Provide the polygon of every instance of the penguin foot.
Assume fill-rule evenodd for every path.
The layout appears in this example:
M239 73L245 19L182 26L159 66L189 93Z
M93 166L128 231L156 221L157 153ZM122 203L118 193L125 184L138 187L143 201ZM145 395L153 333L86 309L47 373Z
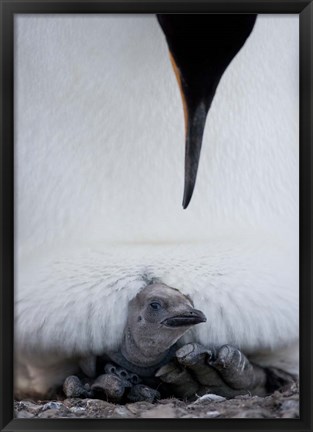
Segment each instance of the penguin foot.
M110 401L117 402L121 400L125 392L125 389L132 387L128 380L120 377L112 373L107 373L97 377L97 378L92 385L91 389L94 393L94 395L102 399L104 398Z
M144 401L152 403L161 398L161 397L160 393L156 390L143 384L138 384L133 386L127 396L127 399L132 402L135 402Z
M165 383L168 389L168 393L174 395L179 398L184 399L191 399L200 391L201 385L197 380L193 378L191 374L187 369L182 367L173 361L163 366L156 372L155 376Z
M146 385L141 383L141 379L138 375L131 372L114 364L107 363L104 368L105 373L100 375L93 381L91 385L88 383L84 384L84 377L81 381L78 376L70 376L65 379L63 386L63 392L67 398L96 398L106 400L110 402L123 403L127 401L134 402L144 401L152 403L156 400L161 398L159 391Z
M190 399L194 395L200 396L206 393L212 393L229 398L248 393L259 394L257 395L265 394L266 374L263 368L252 365L240 350L230 345L224 345L217 349L208 349L197 343L189 343L180 348L176 353L176 363L172 362L171 365L167 365L158 370L156 375L163 381L171 385L175 394L179 393L179 397Z
M260 367L252 364L239 349L231 345L224 345L218 349L216 356L208 360L208 364L218 371L223 379L231 388L239 390L244 389L249 391L262 386L265 388L266 380L266 372Z
M115 364L107 363L104 369L106 373L102 376L98 377L92 387L93 390L105 392L109 399L115 401L120 401L124 395L128 401L135 402L144 401L152 403L153 402L161 397L158 391L144 384L141 384L141 378L137 375Z
M66 378L63 385L63 391L66 397L69 398L85 398L92 397L93 393L89 385L87 384L83 385L81 381L77 376L71 375Z
M298 383L298 377L294 375L275 367L268 367L265 369L267 377L266 386L269 393L273 392L277 390L285 391Z
M117 365L111 364L112 363L107 363L104 368L105 373L108 374L113 374L121 378L121 380L126 381L130 384L135 385L140 383L141 379L137 374L129 372L129 371L124 368L122 368Z

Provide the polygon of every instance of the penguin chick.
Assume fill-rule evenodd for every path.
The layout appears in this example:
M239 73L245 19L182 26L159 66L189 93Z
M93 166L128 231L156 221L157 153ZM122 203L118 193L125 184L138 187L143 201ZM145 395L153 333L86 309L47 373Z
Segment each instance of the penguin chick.
M128 380L132 388L127 396L130 401L140 401L145 400L151 402L160 397L160 393L154 388L160 384L154 377L157 369L169 362L174 355L177 348L175 344L186 331L192 326L206 321L206 317L201 311L194 309L191 299L182 294L179 290L157 283L146 287L141 291L129 302L127 322L124 331L122 343L119 350L103 356L104 361L108 359L115 361L119 366L107 363L104 368L106 378L102 386L104 393L111 396L111 382L108 377L115 375L114 380L119 379ZM144 384L139 384L130 378L137 375L144 378ZM119 399L125 393L122 389Z
M147 286L141 291L129 302L127 322L124 331L122 344L119 351L109 353L110 358L119 365L140 376L153 376L155 371L162 365L169 361L175 350L175 344L188 329L194 325L205 322L207 317L199 310L194 309L191 299L183 294L178 290L159 283L155 283Z
M132 388L128 398L133 401L145 400L151 401L160 396L158 391L143 384L139 384L140 380L139 376L153 379L156 370L170 360L176 351L175 342L192 326L207 320L201 311L194 309L191 299L183 294L178 290L159 283L149 285L142 290L129 302L127 323L125 327L121 346L118 351L106 354L101 358L114 360L119 366L106 362L104 369L105 373L100 375L91 386L92 392L103 393L109 400L118 401L122 398L127 387ZM72 383L72 377L67 377L63 387L65 393L68 397L68 382Z

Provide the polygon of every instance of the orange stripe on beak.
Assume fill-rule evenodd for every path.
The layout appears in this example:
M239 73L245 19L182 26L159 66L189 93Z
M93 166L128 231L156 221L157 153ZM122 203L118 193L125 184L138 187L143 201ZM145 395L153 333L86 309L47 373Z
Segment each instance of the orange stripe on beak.
M184 116L185 126L185 134L187 134L188 116L188 109L186 100L182 85L182 83L180 71L170 50L169 52L170 60L176 77L179 87L183 105Z

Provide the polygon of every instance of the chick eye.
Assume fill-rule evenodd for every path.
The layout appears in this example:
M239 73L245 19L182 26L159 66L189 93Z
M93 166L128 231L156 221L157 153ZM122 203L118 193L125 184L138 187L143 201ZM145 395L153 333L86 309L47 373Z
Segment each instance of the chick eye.
M154 302L150 303L150 305L151 309L155 310L155 311L160 309L161 307L160 303L156 302Z

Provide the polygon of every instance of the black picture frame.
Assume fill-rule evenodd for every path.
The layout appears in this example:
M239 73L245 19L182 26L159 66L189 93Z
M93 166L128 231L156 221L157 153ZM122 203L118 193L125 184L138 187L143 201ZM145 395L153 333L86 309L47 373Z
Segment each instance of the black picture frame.
M312 72L313 58L313 0L192 0L150 1L122 0L66 1L58 0L48 1L38 0L28 1L0 0L1 26L1 142L0 150L1 172L1 254L0 267L1 283L0 298L1 302L0 365L0 431L30 431L43 430L56 431L75 430L79 431L96 430L116 431L129 430L170 431L205 430L217 431L230 430L234 431L245 430L308 431L312 430L312 383L312 305L312 189L313 165L312 160L313 76ZM299 14L300 18L300 312L300 419L176 419L130 419L126 420L114 419L13 419L13 310L14 258L14 151L13 85L14 79L13 47L14 15L18 13L71 13L89 14L94 13L131 13L141 13L262 13Z

